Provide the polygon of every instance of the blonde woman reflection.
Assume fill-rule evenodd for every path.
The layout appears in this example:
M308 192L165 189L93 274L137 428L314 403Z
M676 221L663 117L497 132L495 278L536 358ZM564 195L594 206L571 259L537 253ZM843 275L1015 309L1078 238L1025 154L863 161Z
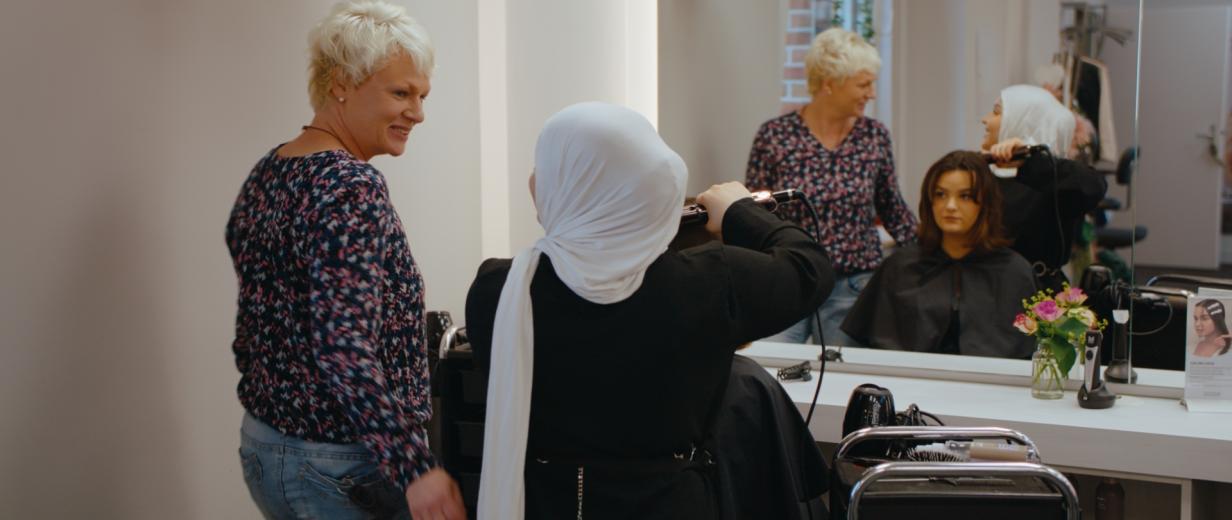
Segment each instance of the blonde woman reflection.
M753 189L781 190L800 189L818 213L818 222L814 222L800 205L783 206L778 214L803 228L820 242L838 274L833 295L818 309L821 331L816 331L812 315L766 339L788 343L825 342L832 345L856 345L840 328L844 317L882 260L882 245L876 221L880 221L898 246L915 242L917 221L901 195L895 171L890 132L880 121L864 116L865 106L876 98L875 81L882 62L875 48L859 35L839 28L831 28L816 36L805 59L810 102L802 108L763 122L753 141L746 172L746 184Z
M1194 307L1194 332L1199 341L1192 352L1194 356L1207 358L1226 354L1232 345L1232 336L1229 332L1226 320L1225 306L1221 302L1211 299L1199 301Z

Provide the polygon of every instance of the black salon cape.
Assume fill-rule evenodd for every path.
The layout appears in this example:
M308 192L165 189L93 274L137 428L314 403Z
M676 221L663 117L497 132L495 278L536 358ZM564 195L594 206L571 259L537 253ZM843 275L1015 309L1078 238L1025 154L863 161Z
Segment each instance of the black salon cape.
M1027 159L1019 168L1015 178L997 178L1003 197L1003 222L1007 235L1013 242L1011 247L1030 263L1038 262L1052 270L1062 268L1069 260L1073 242L1086 213L1094 209L1104 197L1108 185L1103 176L1081 163L1065 159L1057 159L1055 173L1052 162L1046 154L1036 154ZM1041 277L1040 283L1060 292L1064 274Z
M738 346L782 330L817 308L833 288L834 272L822 249L804 231L745 199L730 206L723 220L723 243L715 242L678 252L664 252L647 270L640 288L625 301L600 305L579 297L559 279L548 256L542 255L530 289L533 308L534 361L526 473L526 510L528 520L577 517L577 465L585 465L583 512L586 519L715 519L718 505L713 466L650 472L632 477L601 469L605 463L672 463L674 453L689 453L692 446L710 444L714 418L728 380L733 352ZM481 370L489 365L494 319L511 260L485 260L468 294L466 315L469 338ZM538 460L561 461L557 466L539 464Z
M953 304L957 301L959 330L957 354L1011 358L1028 358L1034 349L1032 339L1013 328L1012 323L1017 313L1022 312L1022 300L1035 292L1034 276L1027 262L1014 251L1003 248L984 254L973 253L954 261L939 248L934 253L924 253L917 244L903 247L886 259L874 274L844 321L842 329L853 338L869 347L925 352L938 352L952 317ZM956 275L960 284L956 290Z
M736 354L732 362L731 374L717 422L716 437L719 452L723 454L718 461L721 516L723 520L767 519L786 520L820 520L830 516L820 498L828 489L828 470L822 454L794 403L777 380L753 360Z

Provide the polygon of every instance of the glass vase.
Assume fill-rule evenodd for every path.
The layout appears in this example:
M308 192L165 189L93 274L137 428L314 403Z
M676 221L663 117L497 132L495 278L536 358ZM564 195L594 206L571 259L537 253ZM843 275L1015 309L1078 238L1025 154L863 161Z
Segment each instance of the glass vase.
M1039 344L1032 357L1032 377L1031 392L1033 397L1039 399L1059 399L1063 397L1065 383L1068 375L1061 371L1058 360L1046 345Z

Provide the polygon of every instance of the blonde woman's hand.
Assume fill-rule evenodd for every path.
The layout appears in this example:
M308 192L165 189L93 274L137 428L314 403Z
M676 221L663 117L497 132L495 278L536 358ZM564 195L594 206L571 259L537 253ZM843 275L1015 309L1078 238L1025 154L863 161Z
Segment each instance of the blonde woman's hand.
M1012 138L995 144L988 150L988 154L994 158L997 164L1002 165L1008 164L1012 159L1013 153L1016 148L1025 146L1025 144L1020 138Z
M406 490L405 497L413 518L417 520L466 520L467 516L457 484L444 469L437 467L423 474L411 483Z
M705 229L713 234L720 234L723 219L728 208L737 201L746 198L751 198L752 194L742 183L733 181L712 186L697 196L697 203L703 206L709 214Z

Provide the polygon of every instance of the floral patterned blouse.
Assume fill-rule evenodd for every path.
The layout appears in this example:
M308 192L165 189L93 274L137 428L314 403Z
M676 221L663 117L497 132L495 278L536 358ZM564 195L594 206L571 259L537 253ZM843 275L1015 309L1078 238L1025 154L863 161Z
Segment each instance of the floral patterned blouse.
M806 126L797 110L765 122L757 132L750 152L745 183L751 190L764 189L776 191L794 188L802 190L817 211L821 226L819 230L803 206L796 204L782 206L778 211L784 218L797 222L819 239L838 273L844 276L875 269L883 259L875 221L878 216L889 233L899 245L915 242L917 232L917 220L902 198L895 173L889 132L882 124L870 118L860 117L847 137L835 150L826 149Z
M326 151L295 158L278 157L275 148L258 162L243 185L231 213L225 235L240 286L233 353L241 375L238 398L249 413L286 435L313 442L362 443L371 451L386 477L403 487L436 465L429 448L425 426L431 415L423 315L423 280L410 252L401 222L390 203L385 179L377 169L343 151Z

